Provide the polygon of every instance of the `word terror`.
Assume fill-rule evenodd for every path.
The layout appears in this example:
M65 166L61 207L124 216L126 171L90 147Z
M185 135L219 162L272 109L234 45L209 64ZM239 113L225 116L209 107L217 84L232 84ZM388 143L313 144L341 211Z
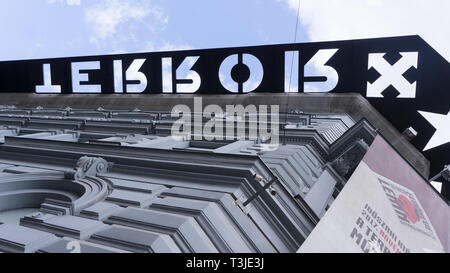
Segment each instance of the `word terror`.
M273 74L271 64L274 60L266 57L259 58L255 55L248 53L242 53L230 54L224 57L214 55L194 56L170 56L147 54L101 56L96 61L94 57L89 57L90 60L73 61L74 58L56 60L40 63L42 76L34 86L35 93L194 93L202 89L216 90L221 88L225 92L214 91L220 93L246 93L254 91L266 91L261 86L265 80L264 76ZM285 66L276 71L284 71L284 75L280 75L285 82L277 87L269 87L273 90L282 88L281 92L328 92L336 87L339 77L337 72L333 67L325 65L339 49L320 49L307 61L303 60L301 65L299 50L279 51ZM65 72L68 77L60 77ZM300 81L304 82L299 89ZM291 65L295 65L295 69L291 69ZM265 81L271 82L271 78ZM299 76L301 70L303 75ZM264 63L265 59L268 63Z

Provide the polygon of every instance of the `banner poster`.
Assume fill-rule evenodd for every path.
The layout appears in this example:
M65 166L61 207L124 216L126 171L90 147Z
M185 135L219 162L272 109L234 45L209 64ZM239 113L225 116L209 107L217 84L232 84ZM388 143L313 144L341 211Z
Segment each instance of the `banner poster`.
M367 253L412 253L449 252L450 240L450 210L449 206L434 188L405 161L381 136L377 136L370 148L337 198L321 220L299 249L300 253L322 252Z

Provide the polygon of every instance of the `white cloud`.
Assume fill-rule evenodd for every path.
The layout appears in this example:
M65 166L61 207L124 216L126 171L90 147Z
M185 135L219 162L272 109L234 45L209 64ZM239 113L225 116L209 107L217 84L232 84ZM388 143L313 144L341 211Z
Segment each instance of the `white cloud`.
M157 43L161 45L157 45L152 41L148 41L141 51L143 52L147 52L166 51L189 50L194 48L191 45L187 44L176 44L165 41L161 43Z
M67 4L70 5L81 5L81 0L67 0Z
M90 40L91 42L98 43L114 37L119 27L128 23L138 23L143 25L151 31L154 29L154 26L148 24L147 20L150 16L156 25L163 25L168 23L168 17L160 7L152 6L149 1L109 0L104 0L85 9L85 19L93 28L94 34ZM121 33L121 40L136 40L136 38L132 32L128 32L126 36L125 33ZM132 30L137 28L132 25L128 26Z
M450 1L446 0L362 0L300 0L300 23L307 28L310 41L340 40L349 39L368 38L418 34L445 58L450 61L450 37L449 33L450 19L448 15L450 8ZM298 0L285 0L293 12L297 12Z
M136 50L128 50L124 48L116 48L109 52L108 54L121 54L134 53L138 53L143 52L141 53L161 52L168 51L189 50L194 49L194 47L188 44L183 43L179 44L173 43L166 41L159 42L155 44L153 41L147 41L144 45L143 47L135 49Z
M67 5L72 6L76 6L74 5L78 6L81 5L81 0L48 0L46 1L50 4L59 3L64 3L64 1Z

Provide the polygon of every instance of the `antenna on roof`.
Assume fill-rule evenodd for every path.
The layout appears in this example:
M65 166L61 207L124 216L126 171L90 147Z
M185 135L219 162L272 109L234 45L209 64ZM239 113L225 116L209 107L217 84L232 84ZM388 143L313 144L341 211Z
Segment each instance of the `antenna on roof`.
M291 64L289 80L288 91L288 96L286 102L285 114L285 118L283 132L283 145L286 145L286 128L289 105L289 96L291 85L292 74L293 70L294 58L294 53L292 52ZM298 5L296 19L294 37L294 43L296 43L298 28L299 16L300 4L300 0L298 0Z

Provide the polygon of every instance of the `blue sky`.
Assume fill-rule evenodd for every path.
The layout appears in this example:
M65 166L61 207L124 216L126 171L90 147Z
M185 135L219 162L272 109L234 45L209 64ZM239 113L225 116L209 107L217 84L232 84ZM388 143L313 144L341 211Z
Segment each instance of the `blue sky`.
M79 1L37 0L17 0L11 1L1 0L0 9L0 34L3 41L0 45L0 60L65 56L88 55L193 48L208 48L293 42L296 13L286 4L282 4L276 1L238 0L217 1L213 0L171 1L154 0L150 1L103 1L83 0ZM299 31L298 41L308 41L305 32Z
M0 0L0 60L74 56L132 52L145 52L177 49L231 47L235 46L286 43L293 42L298 0L192 0L188 1L158 0ZM450 60L450 20L446 13L450 10L450 0L302 0L300 4L300 20L297 38L298 42L376 37L385 36L419 34L446 58Z

